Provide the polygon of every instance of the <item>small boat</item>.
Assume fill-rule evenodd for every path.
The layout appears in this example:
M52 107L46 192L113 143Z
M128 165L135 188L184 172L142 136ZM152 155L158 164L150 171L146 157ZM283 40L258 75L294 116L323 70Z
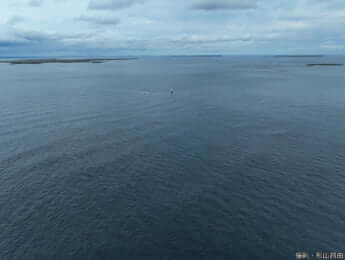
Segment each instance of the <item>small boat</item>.
M174 89L170 89L170 94L174 94Z

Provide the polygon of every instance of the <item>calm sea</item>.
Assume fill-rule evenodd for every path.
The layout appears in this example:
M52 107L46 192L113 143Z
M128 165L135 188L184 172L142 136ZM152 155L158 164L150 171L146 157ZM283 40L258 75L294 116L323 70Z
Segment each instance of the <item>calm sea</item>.
M261 260L296 259L296 252L308 252L311 256L317 252L345 252L345 67L306 67L307 63L335 62L345 64L345 57L229 57L149 57L128 61L118 61L101 64L82 64L0 65L0 259L87 259L228 260Z

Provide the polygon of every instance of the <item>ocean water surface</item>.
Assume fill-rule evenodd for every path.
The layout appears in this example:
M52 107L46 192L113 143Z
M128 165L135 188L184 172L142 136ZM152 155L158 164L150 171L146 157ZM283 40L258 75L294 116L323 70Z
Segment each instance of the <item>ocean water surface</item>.
M137 60L108 62L103 64L62 64L16 65L0 64L0 259L129 259L189 260L236 259L261 260L296 259L296 252L345 252L345 67L307 67L308 63L345 63L345 57L234 57L145 57Z

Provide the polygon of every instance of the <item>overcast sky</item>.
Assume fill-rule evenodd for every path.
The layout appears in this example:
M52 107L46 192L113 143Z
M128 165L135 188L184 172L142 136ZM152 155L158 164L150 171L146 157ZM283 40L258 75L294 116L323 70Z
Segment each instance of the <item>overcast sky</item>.
M339 54L345 53L345 0L0 0L0 56L36 56L45 55L49 56L64 55L80 56L101 55L158 55L181 54Z

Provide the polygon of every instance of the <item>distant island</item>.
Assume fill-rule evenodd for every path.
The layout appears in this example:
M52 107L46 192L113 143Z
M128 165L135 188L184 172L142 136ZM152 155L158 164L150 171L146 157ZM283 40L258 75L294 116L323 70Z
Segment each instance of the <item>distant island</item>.
M321 58L325 56L323 55L319 55L320 54L316 55L275 55L272 57L281 58Z
M49 58L47 59L26 59L6 60L0 60L0 63L6 63L14 65L19 64L36 64L55 63L103 63L109 61L115 61L134 60L138 58L89 58L69 59L65 59Z
M203 55L171 55L167 57L180 58L221 58L225 57L222 55L207 54Z
M311 64L307 64L307 66L342 66L345 64L333 63L314 63L316 64L312 63Z

